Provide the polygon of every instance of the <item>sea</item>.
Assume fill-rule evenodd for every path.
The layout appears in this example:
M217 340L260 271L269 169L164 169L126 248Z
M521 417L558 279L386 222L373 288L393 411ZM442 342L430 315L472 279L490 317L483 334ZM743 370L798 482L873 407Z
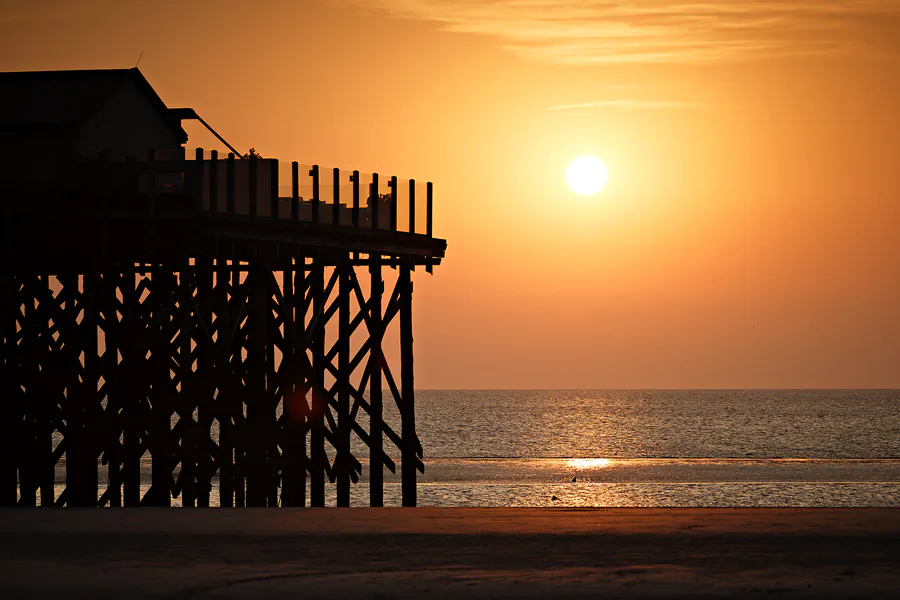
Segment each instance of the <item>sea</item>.
M900 507L900 390L416 390L416 426L424 451L425 474L419 476L417 491L419 506L523 507ZM365 465L359 482L351 487L351 505L368 505L367 449L357 440L353 450ZM400 505L399 454L386 439L385 448L398 460L397 474L385 473L385 505ZM326 504L335 505L334 485L326 486ZM387 411L385 419L399 431L396 412ZM218 481L213 480L212 504L218 504ZM149 486L149 460L143 471L144 487Z
M583 390L468 391L422 391L417 394L417 423L426 458L426 469L418 489L419 504L436 506L695 507L869 507L900 506L900 390L645 390L623 391ZM399 490L390 490L396 503Z

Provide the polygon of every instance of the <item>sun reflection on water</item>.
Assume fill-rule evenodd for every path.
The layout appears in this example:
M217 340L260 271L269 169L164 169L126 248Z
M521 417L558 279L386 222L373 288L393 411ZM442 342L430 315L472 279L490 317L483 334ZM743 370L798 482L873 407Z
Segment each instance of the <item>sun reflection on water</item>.
M607 467L611 464L611 460L604 458L575 458L573 459L568 459L566 463L568 467L578 470L584 470L601 469Z

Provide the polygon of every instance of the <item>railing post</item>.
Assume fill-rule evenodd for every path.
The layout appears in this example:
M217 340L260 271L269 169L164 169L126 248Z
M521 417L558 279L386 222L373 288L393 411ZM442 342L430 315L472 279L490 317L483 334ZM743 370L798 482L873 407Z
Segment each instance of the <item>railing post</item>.
M352 198L353 202L352 209L352 225L355 227L359 227L359 191L360 185L359 170L354 170L350 178L350 179L353 184Z
M270 192L271 196L270 202L271 210L271 218L277 220L279 217L279 210L280 206L278 189L279 185L279 163L278 159L272 159L271 162Z
M378 173L373 173L372 178L372 182L370 186L369 203L369 209L372 229L379 229L379 212L380 198L378 192Z
M204 177L204 149L199 147L195 149L195 159L194 170L196 182L193 187L194 197L194 210L195 216L199 216L203 211L203 189L205 184Z
M299 164L295 161L291 163L292 175L292 188L291 211L291 220L296 222L300 220L299 211Z
M429 238L433 237L433 186L432 182L427 182L426 220L426 234Z
M217 150L212 150L211 153L210 169L209 186L209 212L215 215L218 211L218 177L217 172L218 158L218 154Z
M319 166L314 164L308 174L313 178L313 185L312 212L313 224L320 224L320 209L319 186Z
M226 171L226 211L228 215L235 215L235 153L229 153L227 158Z
M257 181L258 177L258 160L256 156L251 154L249 158L249 215L254 218L258 216L258 208L257 203L258 197L258 185Z
M332 221L332 225L340 225L340 168L333 168L333 198Z
M433 186L432 182L427 182L426 189L426 233L427 237L432 238L433 236ZM426 272L430 274L433 272L433 265L430 259L426 265Z
M410 178L409 183L409 233L415 233L416 208L415 197L415 180Z
M390 190L391 188L389 211L389 227L391 231L397 231L397 209L398 187L398 180L396 176L392 176L389 182Z

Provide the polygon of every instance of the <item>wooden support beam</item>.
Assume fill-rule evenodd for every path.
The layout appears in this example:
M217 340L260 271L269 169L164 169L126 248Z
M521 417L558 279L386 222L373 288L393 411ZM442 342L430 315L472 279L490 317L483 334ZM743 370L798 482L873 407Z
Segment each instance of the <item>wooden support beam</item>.
M313 367L311 397L310 450L310 506L324 506L324 478L327 460L325 449L325 439L324 424L326 408L324 383L325 361L324 350L325 330L324 326L315 327L311 340L311 346L313 357ZM326 292L323 286L324 280L324 269L320 256L313 257L314 275L311 285L313 312L317 317L324 313L326 297ZM310 329L315 323L311 322Z
M219 429L219 439L217 461L219 468L219 503L221 507L232 507L234 503L234 463L232 414L235 394L224 385L223 378L218 374L219 370L227 371L229 358L226 348L229 341L225 339L223 323L228 309L228 297L231 291L231 273L225 251L220 247L215 264L215 284L212 298L213 308L217 321L215 346L212 350L213 354L209 359L215 370L212 379L218 393L214 407ZM211 333L209 342L213 342Z
M249 437L247 452L247 506L262 507L267 505L268 494L265 465L266 452L265 448L267 390L266 385L266 313L268 301L268 275L259 261L255 261L250 276L250 310L248 318L247 375L247 385L250 391L247 409L248 433Z
M398 284L400 288L400 333L401 355L401 392L403 400L401 407L401 471L402 505L409 507L417 505L416 467L417 459L416 448L414 382L413 363L412 306L412 296L413 290L411 276L413 267L407 263L401 263Z
M336 468L337 482L337 506L350 506L350 475L351 451L350 440L352 428L350 421L350 328L350 305L353 291L349 272L352 268L347 261L349 257L344 256L345 261L338 267L340 271L339 299L340 303L338 341L339 347L337 388L338 386L338 424Z
M40 491L41 507L54 507L54 469L52 432L55 412L52 401L52 382L45 377L38 376L38 380L35 415L37 420L35 447L37 470L37 482ZM36 299L38 303L38 312L34 325L39 329L41 340L39 346L42 355L41 360L43 369L52 368L51 344L53 343L52 337L51 308L53 301L53 296L50 290L49 275L45 274L40 277L36 289L41 293Z
M7 274L0 274L0 339L2 356L0 360L0 396L3 400L0 404L0 506L13 506L17 503L18 489L17 459L20 445L19 438L20 432L14 424L20 422L21 394L18 378L20 356L17 351L17 331L15 314L19 312L21 306L20 285L17 279Z
M123 491L123 503L125 507L135 507L140 505L140 495L141 457L143 452L141 420L145 412L143 411L147 390L143 383L148 369L142 368L146 360L146 348L141 352L142 342L146 341L146 336L141 334L144 326L139 321L139 309L136 291L135 274L132 268L126 268L122 274L119 289L122 297L121 346L122 362L120 366L118 393L122 398L123 434L123 464L122 469Z
M276 409L278 397L281 393L278 384L279 380L276 368L275 351L281 334L276 325L276 321L273 315L274 294L273 290L278 289L279 285L270 264L264 262L261 266L266 277L265 329L265 382L262 408L264 416L263 442L264 458L265 489L267 506L272 507L278 506L279 469L280 455L278 448Z
M167 336L171 315L172 277L168 265L157 263L151 266L151 294L143 304L153 312L149 335L151 354L150 368L152 417L149 426L148 445L151 455L151 487L141 502L142 505L159 506L170 506L172 494L172 444L170 438L170 421L173 410L172 385L170 377L170 345Z
M121 353L122 335L116 309L116 291L121 284L121 277L118 273L108 272L103 274L101 299L102 331L104 339L103 372L107 401L106 409L103 414L102 459L107 465L107 488L101 499L102 504L108 503L110 507L122 507L122 445L118 442L122 429L122 419L119 413L122 398L117 394L122 384L118 381L119 362L118 357ZM55 465L56 460L50 462Z
M35 287L39 280L39 276L31 275L23 283L23 306L19 324L21 341L19 351L25 356L30 357L30 364L25 364L20 372L20 383L23 390L22 414L23 418L20 422L20 438L18 452L19 487L20 497L18 502L20 506L37 506L38 472L35 450L35 442L38 422L35 414L37 402L38 384L36 380L39 370L37 341L35 334L37 315L35 304Z
M192 329L191 298L193 285L191 278L193 274L186 258L179 267L177 296L179 332L178 337L178 355L179 363L177 372L181 385L176 405L182 434L180 451L181 467L179 475L181 486L182 508L194 507L196 499L196 451L197 425L193 418L193 414L200 392L192 371Z
M67 447L67 473L69 465L73 468L72 480L67 482L67 488L71 482L72 487L69 491L69 506L97 507L98 479L97 459L99 454L97 447L99 432L97 428L100 402L97 392L99 369L95 291L98 275L95 269L89 269L83 277L81 294L82 306L81 321L78 326L80 347L84 357L81 372L81 381L74 396L74 405L70 407L69 416L74 418L68 429L69 435L73 435Z
M371 308L369 337L371 341L368 368L369 373L370 423L369 439L370 457L369 471L370 493L370 506L379 507L384 505L383 490L383 463L381 458L383 454L383 412L381 367L383 330L382 321L382 300L384 287L382 278L381 259L380 255L372 255L370 259L370 300Z
M300 393L304 388L303 371L300 367L299 352L305 353L305 347L298 347L295 342L289 342L283 356L282 370L287 374L284 380L283 420L282 505L289 507L305 506L305 454L306 450L304 425L306 417L305 400ZM302 272L298 275L294 269L283 271L283 294L280 302L287 317L284 324L285 332L289 339L297 339L295 332L298 328L298 317L296 306L295 283L299 278L300 292L302 299ZM299 319L302 321L304 315L300 314Z
M212 488L211 479L215 473L209 462L212 457L218 466L219 457L217 450L211 443L212 425L217 416L217 408L213 398L216 391L215 372L215 348L212 343L211 334L205 330L206 325L213 322L215 301L214 258L206 255L200 255L196 260L196 301L193 307L196 312L192 324L191 331L197 357L196 371L197 387L198 437L197 444L198 460L197 483L197 507L209 507ZM210 343L204 343L207 338Z

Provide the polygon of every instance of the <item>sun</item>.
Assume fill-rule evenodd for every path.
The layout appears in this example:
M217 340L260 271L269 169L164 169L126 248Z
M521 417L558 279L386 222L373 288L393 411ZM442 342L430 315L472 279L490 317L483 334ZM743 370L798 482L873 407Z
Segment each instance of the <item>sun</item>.
M568 167L566 173L566 179L570 188L579 195L590 196L599 192L606 186L608 178L608 171L602 161L592 156L582 156L573 160Z

